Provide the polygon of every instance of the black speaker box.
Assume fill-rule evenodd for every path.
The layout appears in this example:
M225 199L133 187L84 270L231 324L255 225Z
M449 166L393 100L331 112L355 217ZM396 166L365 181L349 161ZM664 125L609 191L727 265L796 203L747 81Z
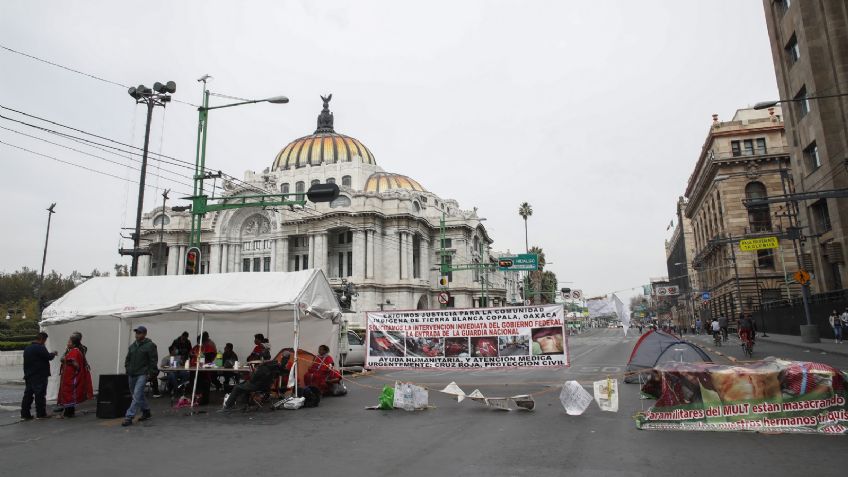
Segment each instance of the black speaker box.
M115 375L101 375L99 380L96 416L99 418L112 419L124 416L132 401L131 393L129 389L128 376L124 374L119 374Z

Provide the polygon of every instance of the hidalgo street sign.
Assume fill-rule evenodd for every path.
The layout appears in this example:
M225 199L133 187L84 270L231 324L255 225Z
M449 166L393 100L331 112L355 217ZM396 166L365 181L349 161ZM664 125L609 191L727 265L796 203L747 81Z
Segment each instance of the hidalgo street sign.
M500 271L534 271L538 270L538 254L519 254L519 255L499 257L498 262L498 267Z
M778 248L779 244L778 238L774 236L769 237L765 237L741 240L739 243L739 247L741 251L754 251L764 249L771 249Z

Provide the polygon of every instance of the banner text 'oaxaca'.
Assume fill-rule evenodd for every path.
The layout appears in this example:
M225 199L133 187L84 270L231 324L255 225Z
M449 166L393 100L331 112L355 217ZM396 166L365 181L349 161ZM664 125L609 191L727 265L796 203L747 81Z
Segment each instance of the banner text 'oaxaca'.
M495 308L455 309L372 312L367 313L367 368L469 368L552 367L569 365L562 304Z

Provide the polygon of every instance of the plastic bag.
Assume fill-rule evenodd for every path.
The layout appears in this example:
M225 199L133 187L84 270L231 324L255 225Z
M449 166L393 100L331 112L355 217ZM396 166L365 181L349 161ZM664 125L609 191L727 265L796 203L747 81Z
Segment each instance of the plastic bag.
M379 400L379 404L378 409L385 410L390 410L394 408L394 387L387 385L385 385L381 393Z

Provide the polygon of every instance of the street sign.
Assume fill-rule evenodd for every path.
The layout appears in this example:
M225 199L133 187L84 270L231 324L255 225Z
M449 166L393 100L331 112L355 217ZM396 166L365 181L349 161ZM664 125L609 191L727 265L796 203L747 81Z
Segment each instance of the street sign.
M799 270L793 274L794 279L799 283L803 285L809 282L810 280L810 274L805 270Z
M711 299L711 295L710 292L703 292L701 296L703 301L707 301Z
M447 292L440 292L438 295L438 300L440 304L444 305L448 304L448 303L450 299L450 294Z
M671 296L679 294L679 286L659 286L655 287L655 291L656 295L661 297L666 296Z
M741 251L754 251L764 249L771 249L778 248L779 244L778 238L774 236L769 237L765 237L741 240L739 243L739 247Z
M582 290L571 289L571 298L575 300L581 300L583 296L582 291Z
M538 270L538 254L519 254L519 255L499 257L498 262L498 267L500 271L534 271Z

